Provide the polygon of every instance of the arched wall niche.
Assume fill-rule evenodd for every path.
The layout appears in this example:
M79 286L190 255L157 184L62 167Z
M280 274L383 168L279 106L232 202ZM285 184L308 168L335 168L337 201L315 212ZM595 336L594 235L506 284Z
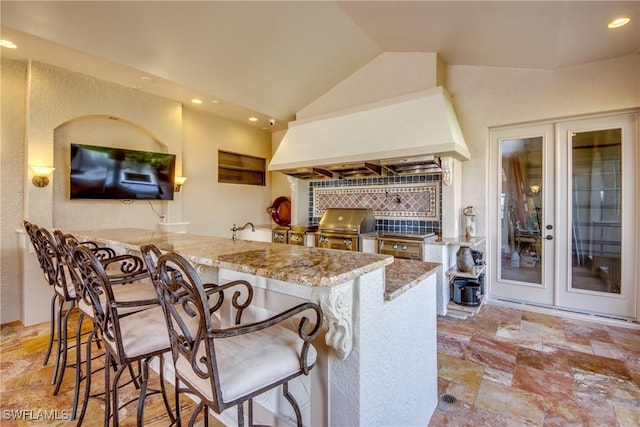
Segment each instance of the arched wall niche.
M169 152L168 145L160 141L147 129L125 118L105 115L88 115L74 118L58 126L54 131L54 160L53 199L53 226L63 229L85 229L95 227L98 221L100 227L111 228L124 226L149 228L161 221L160 216L167 216L167 205L172 202L162 201L71 200L69 179L70 163L70 144L74 143L144 151Z
M24 218L44 226L73 230L99 228L109 226L133 226L155 228L160 219L158 215L164 215L166 220L177 222L182 221L182 202L180 193L170 202L156 202L159 206L149 206L148 202L136 202L126 205L118 201L88 201L86 206L69 205L68 188L68 166L63 166L64 153L55 154L57 149L64 150L64 145L73 142L98 145L124 144L123 137L128 134L135 142L122 147L127 148L168 152L176 155L176 174L181 175L182 151L182 105L178 102L85 75L38 62L29 62L27 77L27 100L25 161L27 165L56 166L51 185L41 188L31 185L32 171L26 167ZM100 125L93 128L87 124ZM56 143L57 138L65 143ZM80 222L77 215L83 215Z
M157 135L150 129L125 117L116 115L96 114L88 114L72 118L57 126L54 130L55 131L64 126L79 121L100 120L111 120L136 129L150 138L154 140L157 146L154 150L163 152L168 149L168 144L162 141L160 136Z

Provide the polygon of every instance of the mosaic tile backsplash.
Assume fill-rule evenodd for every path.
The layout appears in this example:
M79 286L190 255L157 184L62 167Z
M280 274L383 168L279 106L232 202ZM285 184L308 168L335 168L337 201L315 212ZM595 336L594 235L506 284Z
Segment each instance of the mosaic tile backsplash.
M309 186L309 224L317 225L322 215L327 208L371 208L374 212L377 229L381 231L422 234L432 232L441 233L441 174L423 175L348 179L310 181Z

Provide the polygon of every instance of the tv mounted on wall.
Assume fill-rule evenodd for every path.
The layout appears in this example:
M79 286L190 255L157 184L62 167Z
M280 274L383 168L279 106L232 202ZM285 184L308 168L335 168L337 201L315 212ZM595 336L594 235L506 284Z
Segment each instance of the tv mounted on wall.
M70 199L114 199L123 200L144 199L173 200L175 165L175 155L164 153L75 144L70 145Z

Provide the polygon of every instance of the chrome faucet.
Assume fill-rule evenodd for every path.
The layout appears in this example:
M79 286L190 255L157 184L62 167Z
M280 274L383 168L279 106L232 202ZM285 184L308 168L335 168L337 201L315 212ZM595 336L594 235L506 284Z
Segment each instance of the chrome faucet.
M236 232L239 230L244 230L247 226L251 226L251 229L254 233L255 231L255 227L253 223L249 222L248 222L243 225L244 226L239 227L238 228L234 222L232 229L231 227L231 231L233 232L232 236L232 240L237 240L237 237Z

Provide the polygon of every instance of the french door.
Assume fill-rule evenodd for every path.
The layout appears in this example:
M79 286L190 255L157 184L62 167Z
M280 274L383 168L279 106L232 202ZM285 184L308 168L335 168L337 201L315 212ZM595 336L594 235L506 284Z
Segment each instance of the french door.
M636 318L637 279L635 274L637 217L636 200L636 114L619 115L500 129L491 131L490 197L491 261L491 297L623 318Z

